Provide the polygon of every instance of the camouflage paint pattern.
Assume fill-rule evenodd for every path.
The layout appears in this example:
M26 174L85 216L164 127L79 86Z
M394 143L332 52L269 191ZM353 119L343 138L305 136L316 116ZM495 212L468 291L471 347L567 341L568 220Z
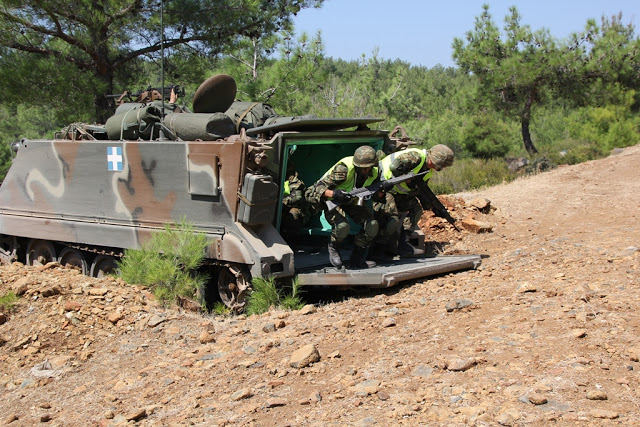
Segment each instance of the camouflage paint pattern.
M251 229L236 221L238 206L238 193L241 189L248 138L237 136L215 142L147 141L110 141L24 140L0 190L0 234L77 244L121 248L139 248L142 241L165 224L180 222L183 217L194 224L196 229L205 232L211 241L208 250L208 258L250 265L252 275L274 274L278 276L293 276L293 260L291 251L269 223ZM265 235L271 239L268 246L261 240ZM272 264L278 264L273 273L270 268Z

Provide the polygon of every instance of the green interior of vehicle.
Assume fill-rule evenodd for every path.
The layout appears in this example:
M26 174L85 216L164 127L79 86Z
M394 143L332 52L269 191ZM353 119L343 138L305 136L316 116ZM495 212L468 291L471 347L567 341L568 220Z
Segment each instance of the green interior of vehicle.
M377 150L382 149L384 141L380 138L374 139L341 140L303 141L297 141L287 144L281 170L286 171L288 162L293 162L300 178L307 187L311 186L342 158L352 156L355 150L362 145L369 145ZM301 233L309 235L329 235L331 231L331 226L324 217L324 212L311 218ZM352 222L350 234L355 234L360 230L360 226ZM286 174L282 174L283 178L280 184L283 188ZM281 219L279 214L278 225Z

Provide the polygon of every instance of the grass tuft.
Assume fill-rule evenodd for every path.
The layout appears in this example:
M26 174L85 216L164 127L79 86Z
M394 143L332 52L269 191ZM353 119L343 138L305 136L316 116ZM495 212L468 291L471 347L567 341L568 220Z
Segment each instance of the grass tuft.
M5 295L1 296L0 297L0 307L3 311L7 312L11 311L14 307L19 298L17 297L13 291L8 291Z
M125 250L122 260L118 262L121 277L128 283L140 284L152 288L154 294L159 301L165 304L175 301L177 296L200 299L197 290L205 285L208 280L208 276L198 271L205 257L205 250L208 244L206 236L202 233L195 231L193 225L184 220L179 224L166 224L163 231L153 233L150 239L142 244L140 249Z
M267 278L254 278L252 281L252 292L247 296L246 311L247 315L257 314L261 314L266 312L273 308L282 308L288 310L297 310L303 307L304 303L300 297L301 291L301 285L297 278L293 279L288 294L285 289L278 289L274 276Z

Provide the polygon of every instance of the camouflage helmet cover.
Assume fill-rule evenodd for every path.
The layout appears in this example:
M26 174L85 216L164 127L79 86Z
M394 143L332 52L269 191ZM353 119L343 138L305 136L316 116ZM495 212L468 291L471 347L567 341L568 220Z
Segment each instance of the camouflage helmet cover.
M454 154L452 150L447 146L442 144L438 144L431 148L428 152L428 157L437 170L441 170L441 169L452 165L454 158Z
M359 167L372 167L378 163L378 159L377 154L375 149L369 146L361 146L356 149L354 153L353 162L354 166Z

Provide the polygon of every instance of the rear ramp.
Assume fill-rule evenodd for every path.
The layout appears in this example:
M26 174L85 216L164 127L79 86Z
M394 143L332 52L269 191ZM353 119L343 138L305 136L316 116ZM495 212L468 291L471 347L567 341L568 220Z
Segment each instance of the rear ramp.
M441 256L417 258L403 258L392 263L379 265L373 268L352 270L343 268L339 270L331 266L324 266L314 270L311 266L300 270L297 276L302 286L339 286L354 287L358 286L376 288L388 288L405 281L419 279L467 269L476 269L481 263L481 255L452 255L448 256Z

